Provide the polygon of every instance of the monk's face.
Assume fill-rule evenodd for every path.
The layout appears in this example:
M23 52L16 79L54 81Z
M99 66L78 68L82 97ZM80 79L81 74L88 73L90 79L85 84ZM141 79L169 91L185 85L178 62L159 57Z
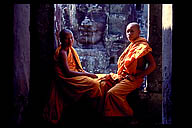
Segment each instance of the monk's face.
M126 29L126 35L129 41L132 42L136 40L139 36L140 35L140 31L137 25L135 25L129 24Z
M74 38L72 33L71 32L67 32L66 34L65 32L64 42L63 42L66 48L67 47L71 47L72 46L74 42Z

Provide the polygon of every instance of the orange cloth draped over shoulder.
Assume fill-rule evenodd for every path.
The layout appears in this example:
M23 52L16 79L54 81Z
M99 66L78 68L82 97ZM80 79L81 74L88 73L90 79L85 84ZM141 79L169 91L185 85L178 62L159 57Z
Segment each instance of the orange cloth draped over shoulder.
M54 81L52 82L51 87L51 93L49 103L45 108L44 117L49 121L55 124L60 120L65 107L66 106L68 106L71 102L75 102L79 100L83 95L88 97L89 98L97 98L101 96L102 95L101 91L99 87L99 82L95 79L85 76L66 77L63 71L61 58L60 54L61 46L59 46L56 50L54 57L55 65L55 69L56 77ZM81 64L79 57L76 51L73 47L70 47L69 50L67 58L68 64L69 69L73 71L80 72L85 72L82 67ZM67 96L71 99L70 103L69 103L63 99Z
M69 50L67 58L68 64L70 70L80 72L84 72L84 71L81 64L79 57L76 51L73 47L70 47ZM60 58L60 56L61 44L56 50L55 52L54 59L56 66L55 65L56 70L56 74L57 73L59 77L64 78L64 75L61 69L62 65L60 64L62 64Z
M148 41L144 38L140 37L139 38L130 44L125 50L119 58L118 61L118 69L117 74L119 75L123 73L121 72L126 72L128 74L136 74L137 60L141 57L145 55L151 51L152 51L152 49L147 42Z
M136 69L137 67L137 62L139 58L144 56L151 51L152 51L152 49L147 42L148 41L144 38L140 37L138 39L133 42L130 43L130 44L124 51L119 58L117 63L118 67L117 74L111 73L111 75L114 80L117 79L121 79L123 75L124 74L128 74L133 75L137 73L138 72L140 72Z

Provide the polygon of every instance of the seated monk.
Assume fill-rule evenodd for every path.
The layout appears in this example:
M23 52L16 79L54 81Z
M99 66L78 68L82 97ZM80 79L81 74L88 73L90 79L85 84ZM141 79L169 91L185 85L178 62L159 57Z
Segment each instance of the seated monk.
M65 108L70 104L79 101L82 97L84 98L91 99L91 103L93 100L93 104L97 104L98 99L102 96L99 83L95 78L97 78L98 77L94 74L90 73L84 71L81 65L79 57L76 51L72 46L74 41L73 33L69 30L67 29L63 29L60 33L59 35L61 44L56 50L54 57L55 67L55 71L56 75L55 80L51 86L51 94L49 102L49 107L46 107L46 110L49 115L45 115L46 118L53 123L58 123L58 122L61 118L62 113L64 108ZM66 98L70 98L70 100L68 99Z
M130 44L124 51L119 58L117 63L118 67L117 74L111 73L104 76L99 79L102 87L102 91L105 93L104 110L104 116L109 117L119 116L122 117L128 116L132 117L133 115L133 111L131 107L129 105L126 99L127 95L136 89L140 87L143 81L144 76L148 75L149 74L156 68L156 64L154 59L151 53L152 49L147 42L147 40L139 36L140 34L140 29L138 24L134 22L129 24L128 23L126 30L126 35L128 39L131 43ZM146 62L149 64L147 68L145 68Z

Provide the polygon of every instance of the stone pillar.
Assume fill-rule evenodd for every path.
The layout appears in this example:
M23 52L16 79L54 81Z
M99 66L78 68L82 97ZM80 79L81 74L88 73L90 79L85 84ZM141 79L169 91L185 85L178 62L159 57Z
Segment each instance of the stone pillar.
M14 65L13 69L14 74L13 78L14 92L14 119L16 124L20 124L22 120L22 115L27 104L28 100L29 85L30 73L30 35L29 31L30 15L30 5L28 4L15 4L14 7L14 13L13 32L14 38L13 55L14 53L13 60Z
M162 123L165 124L171 124L172 122L173 111L172 91L172 35L173 17L172 4L163 4L162 7L162 68L163 72L162 77L163 75L162 90L163 97L162 104L163 109L162 112Z
M147 89L150 96L150 97L147 102L148 106L148 113L151 113L147 116L150 116L153 121L161 123L162 121L162 79L162 5L160 4L150 4L149 7L149 37L148 35L149 44L152 48L152 55L153 55L157 65L157 68L147 77L148 79L148 85Z
M162 5L160 4L150 4L149 7L149 38L148 36L149 43L152 48L152 53L155 59L157 66L156 70L151 74L148 77L148 90L151 91L161 93L162 87L162 32L161 34L162 28Z
M30 93L30 111L32 115L29 116L31 117L35 117L35 121L34 119L29 119L30 121L33 120L37 123L36 121L39 121L44 105L47 101L49 97L48 93L50 89L50 83L52 78L53 72L53 64L54 44L54 4L31 4L30 30L31 38L30 52L31 54L31 66Z

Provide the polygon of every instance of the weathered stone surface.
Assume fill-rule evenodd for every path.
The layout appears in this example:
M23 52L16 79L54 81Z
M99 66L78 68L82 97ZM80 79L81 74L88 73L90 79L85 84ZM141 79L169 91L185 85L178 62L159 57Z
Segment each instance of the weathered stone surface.
M172 33L173 21L172 17L173 13L172 8L172 4L163 4L162 7L162 54L163 52L162 57L162 70L163 74L162 75L163 79L162 86L163 99L162 102L163 106L162 117L162 123L165 124L170 124L172 123L173 113L173 100L172 81Z
M109 64L108 63L109 61L107 60L108 58L105 53L107 53L103 51L99 51L96 49L88 49L84 50L77 48L76 49L79 55L81 60L81 64L82 64L84 70L87 71L95 73L107 73L106 70L107 69Z
M162 120L162 111L161 107L162 95L161 93L149 92L144 92L140 90L135 90L135 91L129 94L127 98L127 100L130 105L133 109L134 110L134 114L135 118L139 121L139 124L161 124Z
M30 16L30 5L28 4L15 4L14 7L14 22L13 28L14 42L14 47L13 51L14 55L14 74L13 78L14 94L14 119L16 124L17 124L21 123L22 119L22 115L26 106L27 106L28 102L29 85L31 84L29 83L30 77L30 34L29 30Z
M74 34L75 40L74 47L80 49L78 53L84 64L84 68L91 72L100 73L106 72L107 73L114 71L116 72L115 68L117 63L118 58L126 47L127 47L129 43L125 35L125 30L128 23L133 21L137 21L141 24L142 36L146 37L147 33L145 33L147 28L147 5L142 5L142 8L136 10L136 5L134 4L77 4L63 4L60 9L61 9L63 14L62 19L61 28L68 28L72 30ZM105 56L106 59L99 59L100 56L93 57L89 56L84 56L84 53L87 53L87 49L93 49L89 52L96 50L101 52L103 57ZM90 62L94 60L98 60L102 61L100 63L107 69L103 69L103 67ZM79 53L83 51L83 54ZM145 17L143 16L145 13ZM94 64L90 65L87 64Z
M150 23L149 30L149 43L152 48L152 55L153 55L156 62L157 66L156 70L149 75L148 78L148 88L150 91L157 92L162 92L162 32L161 34L162 28L162 5L160 4L150 4L149 9L150 7L150 12L149 25Z
M120 14L116 13L114 14L110 14L109 21L109 33L112 34L119 34L124 35L127 23L127 15L125 14Z

